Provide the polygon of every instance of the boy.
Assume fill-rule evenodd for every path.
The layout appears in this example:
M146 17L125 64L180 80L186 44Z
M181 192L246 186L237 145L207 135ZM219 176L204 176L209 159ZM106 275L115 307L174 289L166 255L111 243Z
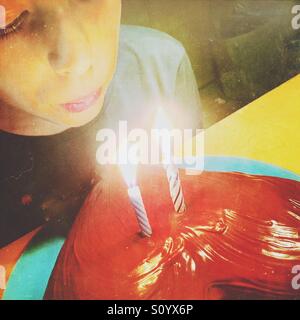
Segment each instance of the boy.
M0 31L0 153L1 160L0 177L0 248L46 221L58 221L62 225L71 217L77 213L92 185L97 181L96 150L96 133L102 127L116 128L119 120L127 120L130 127L151 128L150 118L157 103L163 102L177 128L201 128L201 110L197 87L189 60L182 46L175 40L167 35L150 29L130 26L120 26L121 0L55 0L51 1L37 0L1 0L0 4L6 9L6 28Z

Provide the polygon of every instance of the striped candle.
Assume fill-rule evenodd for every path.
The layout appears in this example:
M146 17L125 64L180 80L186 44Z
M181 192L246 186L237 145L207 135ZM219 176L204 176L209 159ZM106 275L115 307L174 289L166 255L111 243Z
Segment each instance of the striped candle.
M151 237L152 233L152 229L149 222L147 214L139 187L135 186L128 189L128 193L132 206L134 207L139 226L140 226L141 230L141 231L144 236Z
M182 188L178 168L173 164L167 164L169 165L165 165L165 168L169 184L169 189L171 197L173 202L174 208L177 213L182 213L186 211L186 207Z
M157 112L155 124L156 129L163 130L159 135L158 140L162 154L164 166L168 180L170 194L173 202L174 208L177 213L182 213L186 211L186 207L182 188L179 175L179 171L177 167L174 163L174 160L172 150L172 138L171 131L173 127L172 126L167 116L165 111L163 107L158 107Z
M128 188L128 195L130 199L131 204L134 208L137 220L141 230L142 235L149 237L152 235L152 229L148 219L147 211L146 211L140 189L137 183L137 173L138 165L135 163L138 163L136 154L136 145L134 145L129 149L134 158L132 162L130 161L126 164L120 165L121 172L126 183Z

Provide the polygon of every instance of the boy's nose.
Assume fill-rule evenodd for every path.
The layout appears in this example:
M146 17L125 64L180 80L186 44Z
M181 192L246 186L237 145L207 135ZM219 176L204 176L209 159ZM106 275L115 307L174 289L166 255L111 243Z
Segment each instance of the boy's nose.
M72 22L62 22L57 28L56 34L53 41L51 50L48 55L49 63L58 75L74 75L78 76L84 74L90 69L92 64L90 47L87 39L84 33L80 28L81 27L76 25Z

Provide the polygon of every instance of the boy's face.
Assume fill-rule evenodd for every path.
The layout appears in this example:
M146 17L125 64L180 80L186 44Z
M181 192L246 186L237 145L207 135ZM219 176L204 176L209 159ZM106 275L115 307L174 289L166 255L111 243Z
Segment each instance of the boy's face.
M121 5L120 0L0 0L0 5L5 6L7 16L6 25L12 22L14 27L7 27L6 34L0 33L0 108L12 108L24 114L31 114L34 118L47 121L63 128L77 127L85 124L94 118L100 111L103 103L105 92L114 73L117 55Z

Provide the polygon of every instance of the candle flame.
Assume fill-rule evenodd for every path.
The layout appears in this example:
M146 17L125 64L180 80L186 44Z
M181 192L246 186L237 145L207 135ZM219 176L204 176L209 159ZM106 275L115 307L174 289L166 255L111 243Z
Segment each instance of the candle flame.
M130 188L134 187L137 183L137 166L135 165L125 164L127 165L120 165L121 172L124 179L128 187Z
M137 182L137 168L139 161L139 159L137 151L137 145L133 145L129 148L128 155L128 160L126 164L121 164L120 167L122 175L126 183L129 188L136 186Z
M155 128L160 129L164 129L171 130L172 126L169 120L163 107L159 106L157 109L157 111L155 121Z
M157 109L155 124L155 128L159 130L160 130L159 139L157 142L160 146L162 152L163 162L165 164L170 164L172 161L172 135L171 129L172 131L172 125L163 107L159 106Z

